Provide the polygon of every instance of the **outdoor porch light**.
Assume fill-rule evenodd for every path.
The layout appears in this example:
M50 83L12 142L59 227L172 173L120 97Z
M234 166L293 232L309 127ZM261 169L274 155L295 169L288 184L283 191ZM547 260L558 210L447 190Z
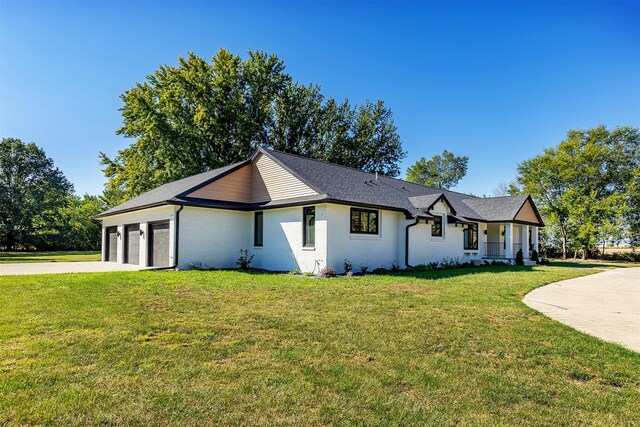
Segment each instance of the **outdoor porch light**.
M121 232L119 231L118 230L116 234L118 238L121 237Z
M139 231L140 236L144 236L144 232L141 228Z

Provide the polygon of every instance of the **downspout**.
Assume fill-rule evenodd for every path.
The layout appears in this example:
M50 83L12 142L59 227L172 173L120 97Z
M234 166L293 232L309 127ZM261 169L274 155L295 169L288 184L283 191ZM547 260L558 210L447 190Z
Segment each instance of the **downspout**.
M409 263L409 228L414 227L412 226L418 225L419 221L419 218L416 218L415 222L407 225L405 229L405 264L406 268L410 268L412 267Z
M174 232L175 237L174 248L174 265L169 268L174 269L178 268L179 246L179 225L180 213L183 209L185 207L181 204L179 208L176 212L175 217L175 234Z

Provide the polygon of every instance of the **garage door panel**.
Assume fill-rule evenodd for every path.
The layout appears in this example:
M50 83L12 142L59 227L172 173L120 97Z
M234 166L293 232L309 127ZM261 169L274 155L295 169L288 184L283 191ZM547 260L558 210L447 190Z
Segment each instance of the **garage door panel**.
M140 228L138 223L134 225L129 225L125 227L125 263L139 265L140 241Z
M106 230L105 261L112 262L117 262L117 227L107 227Z
M149 262L150 266L163 267L169 266L169 244L170 240L169 229L169 222L163 222L161 223L154 223L149 225Z

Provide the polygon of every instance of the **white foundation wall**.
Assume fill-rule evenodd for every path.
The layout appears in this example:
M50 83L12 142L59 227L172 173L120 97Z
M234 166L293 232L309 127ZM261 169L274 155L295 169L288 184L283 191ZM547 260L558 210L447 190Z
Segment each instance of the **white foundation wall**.
M117 238L117 263L124 263L124 229L125 225L139 224L142 232L140 239L140 246L139 261L141 266L148 266L147 250L148 246L147 240L148 226L149 222L163 221L168 220L170 231L170 244L169 248L170 254L169 259L170 265L174 265L174 258L175 250L174 246L175 220L175 213L180 207L171 205L172 206L163 206L109 216L102 219L102 259L104 262L106 238L105 237L105 228L115 226L120 234Z
M250 212L250 245L248 246L250 253L255 255L251 265L254 267L277 271L286 271L299 270L303 272L317 272L327 264L327 204L309 205L315 207L315 248L303 248L303 206L287 208L263 210L263 247L253 247L253 233L254 213Z
M350 234L350 212L351 206L334 204L329 204L327 209L328 237L327 265L333 268L339 273L344 273L343 263L346 258L351 261L355 272L360 271L360 264L368 265L370 271L375 268L380 267L390 268L393 262L403 266L404 260L398 250L400 240L404 241L404 228L400 231L400 223L404 223L405 215L397 211L379 210L379 235L355 234Z
M449 224L443 223L443 237L432 237L431 232L431 224L425 224L423 220L419 222L421 223L410 228L409 245L409 264L413 266L433 262L440 262L447 258L458 258L463 262L468 262L482 259L486 238L484 231L487 225L483 223L478 223L478 250L469 250L464 248L463 231L463 227L460 225Z
M193 264L200 263L201 267L220 268L234 268L239 257L241 249L248 249L251 253L252 237L252 213L248 212L230 210L192 207L186 207L180 212L179 225L179 248L178 269L185 269L191 268Z

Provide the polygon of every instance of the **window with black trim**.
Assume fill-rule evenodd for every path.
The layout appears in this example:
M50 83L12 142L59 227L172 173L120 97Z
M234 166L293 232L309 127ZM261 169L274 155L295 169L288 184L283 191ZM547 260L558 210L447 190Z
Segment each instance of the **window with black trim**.
M378 234L379 214L377 210L370 210L358 208L351 208L350 233L367 234Z
M315 206L309 207L303 207L303 243L304 247L315 247Z
M432 237L443 237L442 228L442 217L440 216L436 216L438 217L434 217L433 222L431 226L431 233Z
M464 243L464 250L478 250L478 226L477 222L472 224L466 224L463 229Z
M255 212L254 217L254 246L261 247L263 246L263 212Z

